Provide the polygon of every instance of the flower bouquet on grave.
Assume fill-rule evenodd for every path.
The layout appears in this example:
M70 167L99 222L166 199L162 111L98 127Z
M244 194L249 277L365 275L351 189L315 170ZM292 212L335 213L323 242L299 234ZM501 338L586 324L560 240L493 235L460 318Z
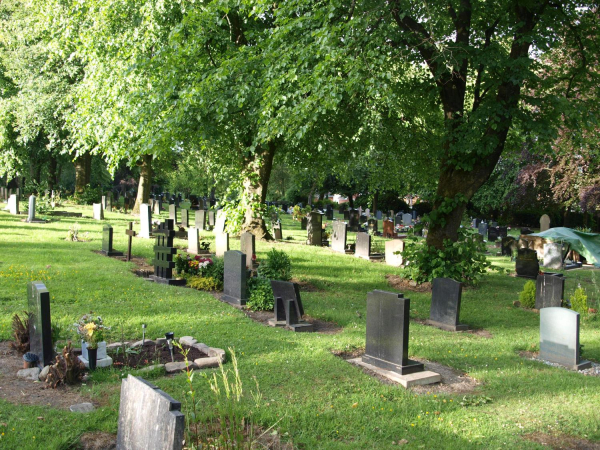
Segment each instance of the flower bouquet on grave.
M194 259L198 269L198 274L202 276L206 276L208 271L209 271L209 266L213 265L213 262L211 258L205 258L199 255L196 255Z
M103 324L103 319L99 316L94 316L92 312L89 313L82 316L76 324L74 324L76 330L82 341L84 341L89 349L97 349L99 343L104 341L104 335L105 331L111 329Z

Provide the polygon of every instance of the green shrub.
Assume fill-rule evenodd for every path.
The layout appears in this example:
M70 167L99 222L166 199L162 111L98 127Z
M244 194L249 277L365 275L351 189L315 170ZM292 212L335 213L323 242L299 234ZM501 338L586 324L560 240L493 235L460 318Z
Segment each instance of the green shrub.
M249 278L248 282L249 298L247 302L248 308L254 311L262 310L269 311L274 309L274 302L273 293L269 279L258 276L260 277Z
M82 193L76 193L74 196L74 200L79 204L90 205L96 203L100 203L103 194L103 190L100 186L93 188L88 184L85 189Z
M271 280L276 280L289 281L291 278L291 262L289 257L285 252L277 250L273 248L267 254L266 261L261 263L257 271L259 276Z
M581 285L578 285L573 294L570 300L571 308L582 315L588 314L588 302L587 304L588 297Z
M401 253L407 264L403 270L403 276L418 283L431 282L434 278L445 277L470 285L475 285L491 265L485 257L485 245L478 237L478 231L461 227L458 232L459 238L456 243L449 240L444 241L444 249L440 250L432 246L427 246L425 240L414 237L408 237L405 241L405 249Z
M187 283L190 287L198 290L207 291L219 291L223 289L223 283L211 277L197 276L192 276L187 279Z
M531 280L526 282L523 289L519 295L519 300L522 306L528 308L535 308L536 287L536 283Z
M224 280L224 258L220 257L214 257L212 260L213 264L209 265L204 275L206 277L210 277L214 279L222 284Z

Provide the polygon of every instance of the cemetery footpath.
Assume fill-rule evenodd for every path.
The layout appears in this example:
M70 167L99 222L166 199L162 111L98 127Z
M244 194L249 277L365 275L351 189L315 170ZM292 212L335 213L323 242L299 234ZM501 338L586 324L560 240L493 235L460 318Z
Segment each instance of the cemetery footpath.
M493 272L486 275L478 287L463 289L459 323L469 326L470 332L450 332L424 324L430 318L431 292L398 291L389 285L385 275L400 275L400 268L334 252L330 249L304 245L306 234L290 216L282 215L283 242L271 243L255 242L259 262L272 247L285 251L291 258L294 281L299 282L305 313L311 318L334 323L340 330L332 333L295 333L253 322L243 312L203 291L148 282L132 273L135 265L100 254L105 223L112 225L114 250L126 253L130 235L125 233L131 220L139 232L139 218L104 210L104 221L92 219L92 206L60 208L84 214L83 218L66 217L47 223L23 223L22 218L0 211L0 341L11 340L11 317L27 308L27 282L42 281L50 293L52 322L60 327L61 344L75 336L70 326L82 315L94 310L111 328L107 341L142 339L142 324L146 324L146 337L157 338L172 330L176 337L192 336L209 346L235 350L244 391L243 414L264 431L273 426L282 442L290 442L297 448L463 448L543 448L542 442L552 441L556 446L599 445L600 379L532 360L532 354L539 351L540 314L513 305L527 280ZM58 390L57 397L73 391L95 406L91 413L74 413L57 401L54 405L36 404L34 398L17 402L0 389L0 449L70 448L92 433L117 434L121 383L129 374L141 376L181 403L181 411L186 413L186 375L166 376L160 373L112 368L97 370L80 387ZM407 390L396 384L387 383L345 360L364 353L368 293L379 290L403 294L410 299L409 358L447 368L442 376L455 375L451 383ZM587 360L600 363L600 320L581 318L580 340ZM580 283L597 302L600 273L596 270L576 270L565 273L565 296L569 296ZM214 412L214 400L207 380L198 374L193 380L204 421ZM133 236L132 255L152 262L155 240ZM515 264L507 257L489 256L491 262L513 272ZM82 242L65 241L68 230L77 224ZM202 231L200 237L214 248L215 234ZM240 240L232 237L229 249L240 250ZM187 240L175 238L175 245L187 249ZM384 239L375 237L372 244L383 248ZM356 233L348 232L348 242L356 241ZM161 212L160 219L168 218L168 211ZM232 368L230 357L223 368ZM490 244L491 255L498 251ZM207 369L209 375L219 369Z

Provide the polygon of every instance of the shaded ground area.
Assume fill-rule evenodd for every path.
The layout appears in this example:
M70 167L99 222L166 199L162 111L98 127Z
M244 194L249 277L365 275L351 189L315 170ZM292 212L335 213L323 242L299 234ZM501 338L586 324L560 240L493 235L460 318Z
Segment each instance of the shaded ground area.
M323 321L306 315L302 319L312 324L315 332L326 334L334 334L340 332L343 328L332 322ZM243 310L246 316L257 322L269 327L268 320L274 318L274 313L271 311L259 311Z
M385 276L389 285L393 288L400 291L422 292L426 292L430 293L432 291L432 287L430 282L426 282L421 284L417 284L413 281L402 278L400 276L392 274L388 274Z
M471 329L463 331L455 332L458 333L466 333L489 339L493 337L492 333L487 330L480 328L478 329ZM434 326L429 324L428 324L426 320L425 319L411 318L411 321L413 321L422 325L429 326Z
M539 432L528 434L523 436L523 439L556 449L566 449L589 450L595 450L600 449L600 442L594 442L584 439L572 436L560 434L552 435Z

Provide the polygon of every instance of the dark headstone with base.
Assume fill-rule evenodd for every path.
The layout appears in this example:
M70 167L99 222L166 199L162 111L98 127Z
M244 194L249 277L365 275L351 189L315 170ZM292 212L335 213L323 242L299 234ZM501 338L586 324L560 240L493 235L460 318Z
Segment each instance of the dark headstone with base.
M498 229L498 234L499 238L504 238L508 236L508 228L505 226L499 226Z
M536 295L535 308L539 310L549 307L560 307L564 296L564 288L565 280L562 274L544 274L537 276L536 285Z
M307 245L322 246L322 214L318 212L311 212L308 217L307 230Z
M580 329L580 316L577 312L563 308L557 307L549 307L540 310L540 349L539 358L544 360L562 365L573 370L583 370L591 367L591 362L581 360L580 355L579 333Z
M358 210L350 210L349 213L348 223L348 227L350 231L358 232L360 227L359 220L359 214Z
M224 257L224 286L222 300L234 305L241 306L245 305L247 300L247 278L246 255L240 251L234 250L225 252Z
M347 224L342 221L334 221L332 226L331 247L332 250L339 253L345 254L346 250L347 230Z
M154 233L156 238L156 242L154 247L155 257L153 261L154 269L154 274L149 277L150 280L163 284L176 285L186 285L185 279L180 280L173 278L173 269L176 265L172 258L177 252L177 248L173 248L173 240L175 235L173 219L161 223Z
M539 273L539 263L537 257L537 252L534 250L526 248L523 248L518 250L515 267L517 276L534 279L536 279Z
M45 366L53 363L54 352L52 345L52 337L50 307L50 295L45 285L40 281L28 282L27 288L28 292L29 326L29 332L30 352L37 355L42 366Z
M122 450L182 450L184 441L185 417L181 412L181 403L175 400L157 387L141 378L129 375L122 382L120 400L117 439L117 449Z
M304 311L300 295L299 286L295 283L275 280L271 280L271 286L274 294L275 306L274 310L275 314L274 319L268 321L271 326L284 326L296 332L308 332L313 331L313 324L301 320L304 313Z
M404 375L424 371L424 364L408 359L410 299L396 293L376 290L367 294L366 348L362 361L377 367Z
M495 242L499 237L499 232L497 227L489 227L487 233L487 240L491 242Z
M459 320L462 290L462 283L456 281L448 278L434 278L432 285L432 296L430 312L430 317L427 323L442 329L449 331L463 331L468 329L468 325L459 324Z
M334 215L334 211L332 205L328 205L326 209L326 219L329 220L333 220Z
M107 256L123 256L122 252L115 251L113 248L113 229L111 225L105 224L103 228L103 236L101 253Z

